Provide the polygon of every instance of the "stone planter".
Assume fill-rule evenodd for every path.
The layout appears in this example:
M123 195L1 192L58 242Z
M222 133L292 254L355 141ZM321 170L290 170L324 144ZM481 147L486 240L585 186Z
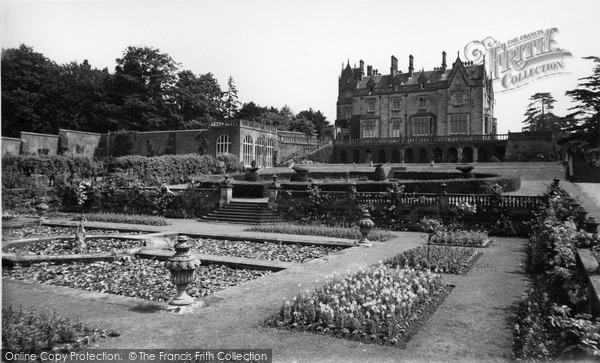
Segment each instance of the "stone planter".
M463 173L463 178L467 179L474 178L474 174L472 173L473 167L474 166L469 166L467 165L463 166L459 166L455 168Z

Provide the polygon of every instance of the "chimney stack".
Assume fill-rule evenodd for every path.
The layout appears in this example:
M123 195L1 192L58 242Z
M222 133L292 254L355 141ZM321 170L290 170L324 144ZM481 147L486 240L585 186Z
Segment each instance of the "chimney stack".
M391 57L391 61L390 74L392 78L396 76L398 68L398 61L396 57L392 55Z
M444 50L442 53L442 67L441 69L443 74L444 74L447 68L446 59L446 53Z
M364 72L364 61L362 60L359 61L360 72L359 76L359 80L363 80L361 79L363 78L365 73Z
M372 76L372 67L373 66L369 65L367 67L367 76Z
M414 67L413 62L414 58L411 53L411 55L409 55L409 66L408 71L409 77L412 77L413 75Z

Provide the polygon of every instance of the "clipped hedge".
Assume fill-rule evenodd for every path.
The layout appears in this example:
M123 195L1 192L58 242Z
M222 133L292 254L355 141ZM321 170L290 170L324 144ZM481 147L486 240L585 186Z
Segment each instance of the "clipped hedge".
M82 178L91 178L103 172L102 163L98 160L90 157L82 156L42 155L7 155L2 158L2 182L4 187L9 188L17 188L21 187L24 179L36 174L44 175L50 179L55 180L66 179L74 174L76 174Z
M169 184L175 184L188 182L191 176L198 174L210 174L216 164L215 158L207 155L191 154L184 154L182 155L165 155L152 157L138 156L124 156L115 158L110 162L112 170L116 172L128 172L134 174L138 179L147 183L156 185L165 182Z

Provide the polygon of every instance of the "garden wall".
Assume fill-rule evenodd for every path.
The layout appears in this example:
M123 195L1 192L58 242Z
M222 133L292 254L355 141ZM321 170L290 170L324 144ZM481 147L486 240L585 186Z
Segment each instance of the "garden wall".
M59 151L59 136L55 135L33 133L27 132L21 132L21 138L22 142L21 149L22 154L27 155L57 155Z
M63 155L78 155L92 157L97 155L98 148L103 134L60 129L59 132L59 141L60 153Z
M2 137L2 156L9 155L20 155L21 153L21 146L22 140L16 138Z

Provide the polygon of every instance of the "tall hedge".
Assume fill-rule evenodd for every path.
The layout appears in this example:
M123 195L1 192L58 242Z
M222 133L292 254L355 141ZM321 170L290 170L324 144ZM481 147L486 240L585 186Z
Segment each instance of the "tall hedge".
M67 178L75 173L82 178L91 178L102 172L102 163L98 160L90 157L82 156L40 155L22 155L14 156L10 155L2 158L2 176L3 186L7 188L20 188L24 178L29 177L35 174L41 174L51 179Z
M185 154L183 155L165 155L152 157L138 156L124 156L115 158L111 162L111 168L116 172L128 172L134 174L139 180L148 182L151 184L162 181L170 184L183 183L187 181L190 176L201 174L210 174L216 166L215 158L207 155L191 154Z

